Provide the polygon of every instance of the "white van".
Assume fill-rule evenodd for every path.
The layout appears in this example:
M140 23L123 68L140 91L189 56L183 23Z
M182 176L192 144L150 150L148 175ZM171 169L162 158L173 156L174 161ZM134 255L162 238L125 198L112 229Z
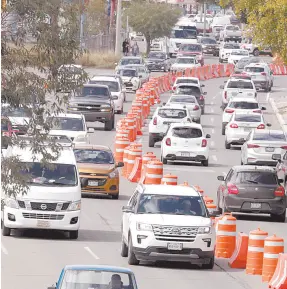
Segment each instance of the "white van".
M17 146L9 146L7 149L6 157L18 156L23 164L27 167L23 169L23 174L27 174L27 181L28 189L27 194L21 194L14 196L4 196L4 207L2 213L2 236L9 236L12 229L46 229L68 231L70 239L77 239L80 222L81 200L81 184L78 172L76 161L73 150L72 142L68 138L60 137L57 141L62 147L59 158L55 161L53 161L51 166L45 166L41 163L42 155L32 153L30 144L32 137L28 136L24 136L19 139L26 144L24 148ZM47 141L44 145L51 146L51 142ZM47 152L51 153L47 147Z

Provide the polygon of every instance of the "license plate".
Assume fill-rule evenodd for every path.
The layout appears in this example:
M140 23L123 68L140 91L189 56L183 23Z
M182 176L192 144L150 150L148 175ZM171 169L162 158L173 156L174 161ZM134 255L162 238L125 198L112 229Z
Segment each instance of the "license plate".
M37 223L37 227L42 228L49 228L50 226L50 222L48 221L42 220L38 220Z
M267 152L274 152L274 148L272 147L266 147L265 150Z
M181 155L183 157L189 157L190 155L190 153L186 152L182 152Z
M251 203L251 209L260 209L262 205L260 204L262 203Z
M98 186L98 181L88 181L88 185L91 186Z
M175 250L177 251L182 250L183 245L181 244L183 243L168 243L167 245L167 249L170 250Z
M251 129L252 128L244 128L244 131L249 132Z

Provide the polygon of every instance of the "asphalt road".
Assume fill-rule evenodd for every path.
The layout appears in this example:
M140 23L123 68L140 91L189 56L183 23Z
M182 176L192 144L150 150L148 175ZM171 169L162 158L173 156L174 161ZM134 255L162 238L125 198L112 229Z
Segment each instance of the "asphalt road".
M100 198L86 198L82 200L82 211L81 226L78 240L70 240L62 233L28 231L8 237L2 237L1 249L2 263L2 288L9 289L37 289L46 288L56 282L62 267L68 264L102 264L129 267L126 259L120 256L121 227L121 207L126 204L136 185L121 178L120 195L119 200L115 200ZM132 270L135 272L138 283L140 289L160 288L171 289L177 288L184 289L197 288L212 289L216 288L227 289L259 289L267 288L267 284L262 284L260 276L254 276L246 275L243 270L233 270L228 267L227 260L217 258L214 270L202 270L190 265L174 263L169 264L132 266ZM206 113L202 118L202 124L206 133L211 134L210 145L210 163L208 168L193 164L189 165L169 164L164 167L165 174L171 172L178 175L180 183L187 181L191 184L196 184L202 187L207 195L215 199L218 184L217 176L228 172L231 166L240 164L240 147L229 150L224 149L224 138L221 134L221 96L219 87L225 79L214 79L205 82L206 100ZM270 235L275 234L284 238L287 248L287 225L273 222L264 217L244 217L237 221L237 231L246 233L257 228L267 231ZM260 92L258 97L261 104L267 107L265 114L266 121L272 123L272 128L279 128L279 124L268 102L268 97L278 98L284 95L286 86L287 76L278 76L275 80L273 92L269 93ZM92 143L113 146L116 131L104 132L102 124L95 124L96 130L92 137ZM158 157L160 153L159 144L153 149L148 148L146 128L142 140L144 152L153 151ZM134 95L128 94L128 101L125 105L125 113L129 108ZM207 63L216 63L217 59L209 58ZM169 94L162 95L162 101L167 100ZM100 71L89 69L89 73L95 74Z

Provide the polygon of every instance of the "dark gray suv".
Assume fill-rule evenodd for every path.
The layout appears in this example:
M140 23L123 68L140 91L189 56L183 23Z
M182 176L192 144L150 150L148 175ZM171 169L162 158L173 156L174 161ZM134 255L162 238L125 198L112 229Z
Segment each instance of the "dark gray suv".
M265 166L250 166L245 165L241 166L236 166L232 167L226 177L222 176L218 176L218 180L222 181L222 182L217 191L217 204L219 211L226 212L251 213L270 214L272 219L273 220L279 222L285 222L286 214L286 196L284 188L281 184L283 183L283 180L278 179L276 170L274 168Z

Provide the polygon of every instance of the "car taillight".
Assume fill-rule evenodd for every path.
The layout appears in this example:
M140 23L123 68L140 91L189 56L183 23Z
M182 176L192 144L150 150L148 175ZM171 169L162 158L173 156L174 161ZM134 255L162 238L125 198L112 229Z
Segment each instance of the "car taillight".
M253 110L254 113L261 113L261 110Z
M172 89L174 92L176 89L175 85Z
M231 109L225 109L225 112L228 113L233 113L235 111Z
M193 108L194 111L199 110L199 106L198 105L194 105L196 106Z
M281 149L287 150L287 146L281 146Z
M2 135L5 136L9 137L10 136L9 132L3 132Z
M254 144L247 144L247 148L258 148L261 146Z
M204 96L202 94L199 99L202 100L204 100Z
M266 74L267 73L263 72L260 74L266 76Z
M207 145L207 141L208 140L204 139L203 138L201 147L206 147Z
M231 128L238 128L238 125L233 123L233 124L230 125Z
M232 184L228 184L227 187L228 190L228 194L238 194L239 192L237 187L235 186L237 185Z
M224 98L227 99L227 91L225 91L224 94Z
M275 191L274 194L276 197L284 197L285 193L285 191L283 187L282 186L278 186Z
M169 138L166 139L166 144L167 146L171 146L171 139Z
M265 129L265 125L264 124L260 124L257 128L258 129Z
M157 125L157 118L156 116L153 120L153 125Z

